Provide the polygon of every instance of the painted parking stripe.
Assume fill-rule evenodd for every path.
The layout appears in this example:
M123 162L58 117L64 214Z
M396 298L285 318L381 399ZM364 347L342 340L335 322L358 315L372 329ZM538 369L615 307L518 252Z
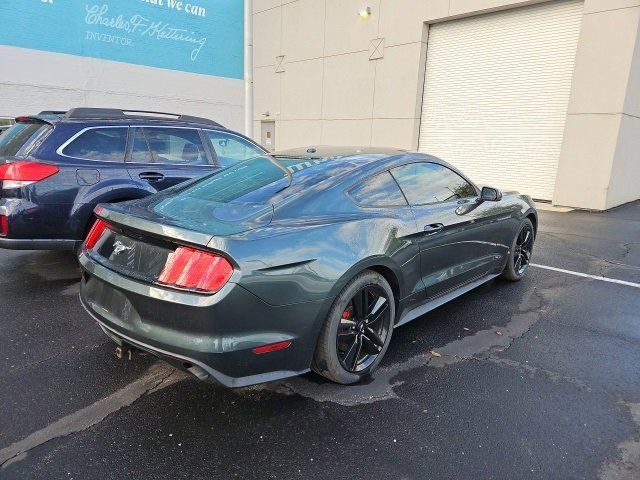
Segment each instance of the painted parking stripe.
M640 288L640 284L632 282L599 276L587 274L579 272L572 271L549 266L537 264L529 264L533 267L549 270L572 275L596 280L605 282L612 283L629 286L636 288Z

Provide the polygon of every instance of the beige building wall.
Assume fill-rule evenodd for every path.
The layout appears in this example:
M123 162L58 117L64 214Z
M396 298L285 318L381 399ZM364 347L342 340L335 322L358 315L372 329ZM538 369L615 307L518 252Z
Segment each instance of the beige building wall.
M387 146L416 150L418 145L424 73L429 24L452 19L543 2L537 0L254 0L254 132L260 141L261 120L276 121L276 149L322 144ZM586 0L562 150L553 200L555 204L600 210L640 198L640 0ZM357 13L368 5L372 14L364 19Z

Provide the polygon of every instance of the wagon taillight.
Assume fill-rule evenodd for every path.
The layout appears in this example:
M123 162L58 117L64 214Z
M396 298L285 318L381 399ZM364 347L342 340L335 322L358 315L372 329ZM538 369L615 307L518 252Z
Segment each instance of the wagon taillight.
M23 187L40 181L52 176L59 172L59 169L53 165L43 163L27 161L18 161L9 163L0 166L0 180L3 189L10 189Z

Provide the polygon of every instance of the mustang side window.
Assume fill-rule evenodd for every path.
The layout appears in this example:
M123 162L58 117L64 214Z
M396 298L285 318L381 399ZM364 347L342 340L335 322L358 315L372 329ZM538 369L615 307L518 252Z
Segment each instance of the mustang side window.
M406 206L407 203L396 182L389 172L384 172L357 184L347 194L360 206L382 207L399 206Z
M475 188L459 175L448 168L434 163L421 162L409 164L394 168L391 172L411 205L420 205L444 202L453 200L478 196Z
M115 161L122 162L124 158L127 133L128 127L117 127L113 128L95 128L89 129L81 134L62 150L62 154L71 157L83 159L105 161Z

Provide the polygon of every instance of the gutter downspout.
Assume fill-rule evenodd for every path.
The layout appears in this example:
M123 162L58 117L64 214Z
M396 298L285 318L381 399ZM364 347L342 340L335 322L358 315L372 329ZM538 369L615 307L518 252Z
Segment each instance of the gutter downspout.
M244 103L244 132L247 137L254 138L253 125L254 110L253 99L253 0L245 0L244 3Z

